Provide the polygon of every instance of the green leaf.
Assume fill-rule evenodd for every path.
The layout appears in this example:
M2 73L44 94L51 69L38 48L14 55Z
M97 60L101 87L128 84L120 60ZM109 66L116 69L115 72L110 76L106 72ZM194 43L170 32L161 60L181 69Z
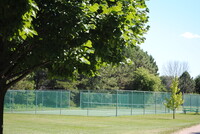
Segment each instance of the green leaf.
M89 49L85 52L92 54L94 54L94 50L90 49Z
M39 10L39 8L35 2L36 1L30 0L29 1L30 5L37 10Z
M84 63L90 65L90 61L84 57L81 57L80 59L82 63Z
M92 43L89 39L86 43L85 42L83 46L85 46L89 48L92 48Z
M116 11L117 12L122 11L122 3L121 2L117 2L117 6L113 6L111 9L112 11Z
M25 35L21 35L21 38L24 40L26 40L27 36Z
M93 12L96 12L99 8L99 4L95 3L95 4L89 7L89 10Z
M33 30L31 30L31 33L34 35L38 35L37 31Z
M103 5L101 5L103 11L102 14L106 14L110 13L110 11L107 6Z

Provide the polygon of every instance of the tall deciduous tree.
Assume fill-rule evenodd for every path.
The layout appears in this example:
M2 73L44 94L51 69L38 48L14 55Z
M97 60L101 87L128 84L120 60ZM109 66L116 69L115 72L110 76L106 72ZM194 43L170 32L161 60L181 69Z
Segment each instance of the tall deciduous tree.
M167 105L165 106L173 111L173 119L175 119L175 113L177 108L182 104L183 104L182 93L181 93L179 88L178 87L178 79L177 77L173 79L171 86L171 95L169 99L166 99L166 101L167 101L165 105Z
M34 0L19 0L18 2L11 0L2 0L0 3L0 63L0 124L0 133L3 133L3 102L5 94L8 88L23 78L38 67L48 68L48 71L51 72L52 76L61 77L73 77L73 73L76 72L88 74L93 74L97 67L103 62L114 63L118 63L124 60L123 50L129 45L135 46L134 45L142 43L144 40L143 34L147 31L148 27L146 23L148 20L147 14L148 10L144 0L137 1L127 0L118 0L114 1L106 0L83 0L79 1L65 0Z
M171 61L169 62L164 66L163 67L163 71L164 75L169 76L171 76L175 78L176 77L180 77L178 76L182 75L183 72L188 71L189 67L188 63L187 62L175 61Z

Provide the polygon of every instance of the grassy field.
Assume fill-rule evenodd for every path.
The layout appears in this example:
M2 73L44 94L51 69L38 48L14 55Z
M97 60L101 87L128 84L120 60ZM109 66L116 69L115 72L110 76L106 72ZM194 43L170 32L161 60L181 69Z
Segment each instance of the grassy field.
M4 114L4 134L169 134L173 132L182 128L194 125L200 123L200 115L188 114L177 114L176 118L174 121L171 114L149 115L122 116L120 117L93 117L75 116L53 115L42 115L20 114Z

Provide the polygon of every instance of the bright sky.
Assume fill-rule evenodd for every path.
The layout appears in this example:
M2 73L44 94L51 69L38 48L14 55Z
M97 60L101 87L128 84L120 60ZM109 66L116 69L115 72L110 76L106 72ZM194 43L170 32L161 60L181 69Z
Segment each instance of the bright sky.
M150 29L147 34L145 43L141 44L141 48L146 51L153 56L159 68L160 75L164 74L163 73L163 66L169 62L174 61L187 62L189 66L189 72L192 77L195 77L200 74L200 16L200 0L150 0L146 2L150 11L149 16L149 21Z

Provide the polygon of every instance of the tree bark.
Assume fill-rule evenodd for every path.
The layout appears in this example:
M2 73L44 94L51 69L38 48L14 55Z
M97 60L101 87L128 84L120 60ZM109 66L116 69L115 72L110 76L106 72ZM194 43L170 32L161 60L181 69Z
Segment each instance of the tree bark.
M173 111L173 119L175 119L175 108Z
M7 90L6 87L6 81L1 81L0 79L0 134L3 134L3 119L4 105L4 98Z

